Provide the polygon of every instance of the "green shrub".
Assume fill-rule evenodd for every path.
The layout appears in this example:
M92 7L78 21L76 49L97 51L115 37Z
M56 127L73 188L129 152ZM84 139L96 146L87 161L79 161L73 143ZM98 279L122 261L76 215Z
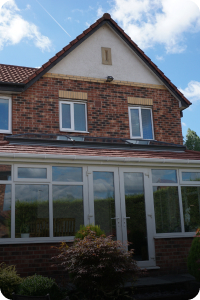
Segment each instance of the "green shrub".
M127 245L122 245L121 241L114 241L111 236L105 237L101 236L96 238L96 232L90 231L88 235L82 240L80 239L76 239L74 245L68 248L63 242L60 247L56 249L60 250L60 254L52 259L59 261L61 266L63 266L70 276L72 283L74 283L79 290L85 290L87 294L91 292L98 291L107 293L115 290L125 283L126 280L134 280L139 273L139 269L132 257L133 251L127 251Z
M199 263L200 257L200 229L198 229L196 233L196 237L193 240L189 253L187 260L187 265L189 273L196 278L196 280L200 281L200 261Z
M18 287L22 280L18 274L16 272L15 266L13 265L7 266L7 265L3 263L1 264L0 265L0 285L1 291L4 296L9 299L12 299L12 293L17 291Z
M34 296L43 296L47 294L49 294L51 300L55 299L59 299L61 295L58 285L55 282L55 280L50 278L41 276L42 275L38 275L34 274L36 275L30 276L28 277L23 280L19 287L18 293L21 295Z
M99 237L103 235L105 237L104 231L101 230L99 225L94 225L91 224L87 225L80 225L80 230L75 234L75 238L80 239L84 239L84 237L88 236L91 232L91 231L95 232L97 237Z

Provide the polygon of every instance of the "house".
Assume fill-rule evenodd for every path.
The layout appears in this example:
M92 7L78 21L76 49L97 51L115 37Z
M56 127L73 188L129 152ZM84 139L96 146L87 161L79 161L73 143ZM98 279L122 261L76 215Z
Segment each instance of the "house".
M131 242L130 248L135 248L134 257L140 266L148 269L155 274L177 273L186 272L186 258L195 232L200 223L200 153L187 150L182 141L181 119L183 110L192 105L185 97L118 25L107 12L79 36L38 69L8 65L0 65L0 252L2 261L17 265L17 270L21 275L50 273L50 259L55 252L49 247L63 241L73 242L74 234L82 224L98 223L107 234L112 234L114 239Z

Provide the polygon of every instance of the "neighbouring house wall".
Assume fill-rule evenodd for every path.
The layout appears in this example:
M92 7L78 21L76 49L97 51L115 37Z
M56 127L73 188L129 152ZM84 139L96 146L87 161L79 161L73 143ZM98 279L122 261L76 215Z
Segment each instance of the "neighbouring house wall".
M17 272L22 276L34 275L35 273L52 277L60 277L63 273L62 269L57 267L52 268L51 265L55 262L50 259L57 254L57 250L52 248L52 246L58 246L58 243L39 243L37 244L22 244L4 245L0 245L0 263L3 262L10 265L16 265ZM155 239L156 265L161 268L158 270L149 270L146 275L153 275L158 276L162 274L183 273L187 273L187 258L192 241L192 238L169 238L165 239Z
M12 134L27 133L44 133L67 134L67 132L59 132L59 90L82 92L87 93L88 97L87 104L87 108L88 128L89 134L83 133L83 135L100 136L130 139L128 109L128 97L133 97L153 99L153 116L155 139L159 141L175 143L176 144L182 144L182 132L179 105L177 100L171 95L167 89L162 89L146 87L132 86L103 83L99 83L84 81L43 77L29 88L26 92L13 96L12 105ZM0 134L0 139L3 139L4 134Z

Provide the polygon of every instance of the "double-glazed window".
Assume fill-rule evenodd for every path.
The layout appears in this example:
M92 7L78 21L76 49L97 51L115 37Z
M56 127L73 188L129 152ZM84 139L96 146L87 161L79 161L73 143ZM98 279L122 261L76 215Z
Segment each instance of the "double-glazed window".
M27 166L15 165L14 168L9 165L0 165L0 239L10 238L14 239L16 238L21 240L35 238L45 238L73 237L80 227L84 223L83 194L83 167L57 166Z
M153 190L154 206L156 234L167 233L182 233L195 232L200 226L200 172L183 170L178 171L169 169L164 170L162 169L152 169L152 180Z
M11 104L11 98L9 97L4 96L0 96L0 133L11 133L11 122L12 118L11 113L12 109Z
M153 129L152 116L152 112L150 108L133 107L129 107L129 118L130 130L130 134L131 138L145 139L149 140L154 138L153 135Z
M80 102L60 101L59 105L60 125L60 131L87 132L87 120L86 107L86 103Z

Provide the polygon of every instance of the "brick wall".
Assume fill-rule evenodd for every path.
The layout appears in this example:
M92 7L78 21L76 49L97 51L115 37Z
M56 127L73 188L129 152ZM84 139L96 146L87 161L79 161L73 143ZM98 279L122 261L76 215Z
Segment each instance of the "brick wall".
M0 262L4 262L9 265L13 264L16 265L17 272L22 276L26 276L35 274L35 273L43 275L57 278L63 274L63 269L56 267L52 268L51 266L54 262L50 259L57 254L56 250L51 248L51 246L58 246L58 243L45 243L47 244L42 243L40 244L32 244L0 245ZM160 270L152 270L148 271L148 275L158 276L162 274L183 273L187 273L187 266L186 261L191 244L192 238L171 238L167 239L155 239L156 261L156 265L160 267Z
M170 273L168 274L176 273L174 274L181 273L187 273L187 258L191 244L193 239L192 237L190 238L174 238L156 239L155 242L156 261L156 265L160 267L159 273L161 274L165 274Z
M12 111L13 117L12 133L16 134L28 132L43 133L68 134L59 131L59 90L80 92L84 92L88 94L88 103L87 108L88 112L88 127L89 135L94 136L104 136L113 137L130 138L128 111L128 103L127 98L131 97L148 98L153 99L153 117L155 136L155 140L182 144L182 135L180 115L178 102L166 89L155 89L143 87L126 86L103 83L99 83L65 79L47 78L41 78L25 92L18 95L13 95L13 107ZM3 134L1 134L0 139L3 139Z

